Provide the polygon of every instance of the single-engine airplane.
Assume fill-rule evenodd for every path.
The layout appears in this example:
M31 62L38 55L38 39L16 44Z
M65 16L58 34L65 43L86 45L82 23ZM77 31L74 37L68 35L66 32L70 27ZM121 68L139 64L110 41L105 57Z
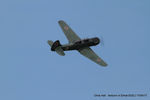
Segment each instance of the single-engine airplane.
M93 61L98 64L102 66L107 66L107 63L104 62L90 47L91 46L95 46L99 44L100 43L100 39L97 37L84 39L80 39L80 37L76 34L75 33L64 21L61 20L59 21L58 22L62 30L67 38L69 43L64 45L63 45L58 41L60 40L57 40L54 42L50 40L48 40L48 44L51 46L51 51L56 51L59 55L63 56L65 55L64 51L75 50L79 51L79 53Z

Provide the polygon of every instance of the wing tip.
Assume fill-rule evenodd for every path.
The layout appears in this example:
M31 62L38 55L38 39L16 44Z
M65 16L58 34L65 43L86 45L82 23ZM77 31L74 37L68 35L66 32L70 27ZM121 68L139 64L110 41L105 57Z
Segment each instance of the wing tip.
M103 67L107 67L109 65L105 64L104 63Z
M109 65L106 63L100 64L99 62L99 64L103 67L107 67Z
M65 22L63 20L59 20L58 23L60 24Z

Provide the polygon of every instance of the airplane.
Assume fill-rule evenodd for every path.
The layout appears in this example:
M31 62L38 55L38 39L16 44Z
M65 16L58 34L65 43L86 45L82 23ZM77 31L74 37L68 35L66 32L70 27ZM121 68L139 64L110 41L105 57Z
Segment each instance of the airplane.
M54 42L50 40L48 40L48 43L51 47L51 51L55 51L56 52L60 55L63 56L65 55L64 51L75 50L76 50L82 55L86 57L99 65L104 66L102 67L106 67L107 65L107 63L102 60L90 47L93 46L95 46L99 44L100 43L100 39L97 37L84 39L80 39L80 37L66 24L63 20L59 20L61 21L58 21L58 23L60 26L65 35L68 40L69 43L67 44L62 45L59 40L57 40Z

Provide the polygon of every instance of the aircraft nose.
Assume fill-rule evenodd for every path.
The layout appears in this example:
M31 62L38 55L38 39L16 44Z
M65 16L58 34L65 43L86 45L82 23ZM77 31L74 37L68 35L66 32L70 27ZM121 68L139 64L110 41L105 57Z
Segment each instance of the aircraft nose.
M100 43L100 39L96 37L94 40L95 43L98 44Z

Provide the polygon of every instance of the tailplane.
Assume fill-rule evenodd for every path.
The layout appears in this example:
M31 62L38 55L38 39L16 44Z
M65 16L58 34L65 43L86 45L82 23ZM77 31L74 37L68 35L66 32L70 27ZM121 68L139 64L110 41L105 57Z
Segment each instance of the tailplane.
M65 54L62 48L61 49L61 45L59 41L60 40L58 40L54 42L50 40L48 40L48 43L51 47L51 51L56 51L59 55L64 56Z
M53 42L54 41L49 40L48 39L48 43L52 48Z

